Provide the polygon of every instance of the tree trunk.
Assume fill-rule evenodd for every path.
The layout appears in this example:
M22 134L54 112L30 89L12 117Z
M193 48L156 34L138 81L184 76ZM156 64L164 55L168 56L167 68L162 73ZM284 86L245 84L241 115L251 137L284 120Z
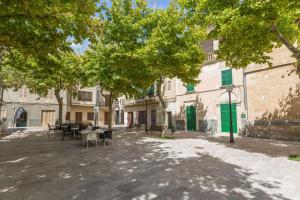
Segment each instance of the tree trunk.
M63 97L60 96L60 90L56 89L54 90L55 94L59 107L59 124L62 124L63 119L62 117L63 103Z
M108 118L109 116L108 121L108 130L111 131L112 131L112 125L113 109L113 97L112 92L110 92L108 106L109 106L108 109L108 116L109 114Z
M0 87L0 121L2 118L1 111L2 107L4 104L4 99L3 101L4 93L4 88L2 87Z
M157 82L156 86L157 84L157 95L159 99L161 105L162 113L162 126L161 137L164 137L165 133L167 129L167 123L166 119L167 111L167 107L166 103L163 98L162 84L163 82L162 78Z

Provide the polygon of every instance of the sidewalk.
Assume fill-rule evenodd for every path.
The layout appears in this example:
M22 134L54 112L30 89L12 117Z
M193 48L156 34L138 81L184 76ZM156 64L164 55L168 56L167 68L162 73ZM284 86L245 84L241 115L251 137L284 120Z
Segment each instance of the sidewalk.
M240 137L242 136L235 137L235 143L230 145L228 136L216 136L208 135L204 133L196 132L186 132L182 131L174 133L175 139L192 138L199 138L207 140L212 142L224 144L226 146L237 149L245 150L249 152L257 153L261 153L273 157L287 157L290 155L300 155L300 142L288 141L269 139L256 138L248 137ZM151 137L160 137L160 132L146 133L148 134L142 133ZM165 136L171 136L171 132L167 132Z

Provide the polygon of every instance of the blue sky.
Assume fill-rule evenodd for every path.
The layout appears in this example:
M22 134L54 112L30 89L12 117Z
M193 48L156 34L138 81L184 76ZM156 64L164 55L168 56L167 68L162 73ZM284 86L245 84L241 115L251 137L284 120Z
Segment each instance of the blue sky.
M166 8L168 6L169 2L169 0L148 0L149 4L150 7L159 8Z
M149 6L149 7L161 9L166 8L168 5L170 0L148 0ZM82 43L84 44L74 44L74 42L71 46L75 52L81 54L88 48L89 43L87 40Z

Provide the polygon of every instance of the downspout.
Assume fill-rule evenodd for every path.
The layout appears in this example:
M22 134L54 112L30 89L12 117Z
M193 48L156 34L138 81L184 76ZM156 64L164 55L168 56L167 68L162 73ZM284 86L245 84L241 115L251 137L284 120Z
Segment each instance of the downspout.
M244 96L244 104L246 112L246 116L247 124L249 119L248 110L248 105L247 90L247 82L245 70L243 67L243 80Z

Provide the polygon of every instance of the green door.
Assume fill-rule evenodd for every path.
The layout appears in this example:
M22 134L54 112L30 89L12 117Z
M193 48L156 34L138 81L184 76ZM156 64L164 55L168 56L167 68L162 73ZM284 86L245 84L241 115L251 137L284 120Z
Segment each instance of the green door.
M196 111L194 106L189 106L186 108L186 112L187 126L187 130L190 131L196 131Z
M229 104L221 104L221 131L224 132L230 132L230 109ZM236 133L237 133L237 114L236 105L234 102L232 105L232 116L233 132Z

